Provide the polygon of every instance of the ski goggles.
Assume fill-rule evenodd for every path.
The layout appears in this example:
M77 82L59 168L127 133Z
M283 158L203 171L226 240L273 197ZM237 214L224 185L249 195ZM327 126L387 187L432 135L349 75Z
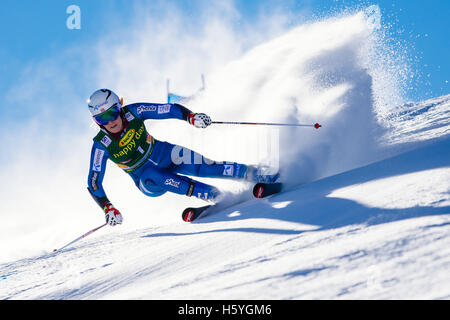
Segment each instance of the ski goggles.
M104 112L93 117L96 123L103 126L110 122L115 120L119 117L120 113L120 109L118 105L114 104L113 106Z

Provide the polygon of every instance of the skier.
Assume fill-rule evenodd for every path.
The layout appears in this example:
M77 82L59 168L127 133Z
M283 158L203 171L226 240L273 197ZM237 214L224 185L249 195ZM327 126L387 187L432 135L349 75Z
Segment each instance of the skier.
M123 101L112 91L108 89L99 89L92 94L88 101L88 106L94 120L100 127L98 134L93 138L94 142L92 147L88 180L88 190L96 202L104 211L107 224L112 226L122 223L123 219L121 214L108 199L102 185L108 158L129 174L139 189L146 195L152 197L160 196L167 192L196 197L213 203L219 201L223 195L216 187L192 179L187 176L241 179L254 182L272 183L278 178L278 174L272 175L264 175L260 167L231 162L214 162L189 149L163 141L157 140L148 133L144 123L145 119L164 119L173 118L183 120L198 128L205 128L211 124L211 120L209 116L203 113L194 113L181 104L135 103L123 106Z

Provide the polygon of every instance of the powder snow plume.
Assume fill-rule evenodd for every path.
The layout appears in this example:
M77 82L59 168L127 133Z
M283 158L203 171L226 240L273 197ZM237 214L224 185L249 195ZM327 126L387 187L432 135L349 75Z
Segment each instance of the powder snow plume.
M249 163L264 160L265 153L257 148L267 148L267 140L274 136L280 142L278 147L271 146L274 151L279 153L278 164L286 181L292 184L308 182L380 159L383 155L379 140L385 133L384 117L391 107L404 103L404 89L409 70L404 58L391 49L385 42L382 29L376 24L378 11L377 7L349 15L330 18L297 27L272 40L255 47L242 57L227 64L217 72L209 76L207 89L192 105L193 109L209 113L213 119L232 121L244 121L322 124L323 128L316 130L312 128L247 128L235 126L227 128L216 126L208 130L209 142L196 147L213 158L225 159L224 146L228 155L236 155L233 159ZM234 150L230 149L230 139L235 145ZM194 140L201 141L201 132Z

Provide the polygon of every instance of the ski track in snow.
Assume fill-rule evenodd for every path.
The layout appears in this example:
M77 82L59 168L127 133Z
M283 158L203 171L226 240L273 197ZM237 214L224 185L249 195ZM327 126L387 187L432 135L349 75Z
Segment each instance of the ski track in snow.
M450 96L394 107L381 117L387 128L380 139L385 145L375 148L371 145L378 136L372 137L364 129L372 122L371 88L371 75L362 67L353 65L354 47L345 45L361 42L365 34L356 32L336 42L325 41L326 46L309 52L287 47L284 54L307 55L301 61L315 60L309 65L293 65L289 58L279 67L283 72L276 74L282 78L292 71L303 72L294 87L307 88L304 79L328 75L332 84L318 93L293 95L277 92L266 77L227 79L232 92L232 83L244 84L244 91L255 85L271 92L278 102L283 97L304 106L317 100L316 110L292 109L290 119L309 120L321 112L328 121L323 139L302 130L302 134L288 141L292 146L292 160L300 154L299 160L288 163L290 177L313 178L313 182L297 186L264 200L251 199L191 224L180 222L132 230L123 227L105 228L59 252L43 254L0 264L0 299L450 299ZM244 58L255 63L255 70L263 69L255 58L264 48L279 47L281 51L273 53L275 61L292 35L309 39L309 33L303 33L301 28L250 53ZM240 63L236 62L223 69L221 74L239 76ZM217 88L223 84L212 79L211 90L206 92L205 101L210 97L217 98ZM360 19L352 16L346 23L335 22L337 28L347 29L347 23L357 24ZM353 117L362 122L353 131L345 126ZM223 102L242 109L242 105L232 100L243 97L238 94ZM278 106L282 112L270 109L275 121L278 113L288 113L288 107ZM317 28L327 35L327 23L304 27ZM333 56L338 56L339 65L326 62ZM322 68L319 74L308 73L316 67ZM260 110L250 110L249 115L254 116ZM304 154L306 150L312 150L310 158ZM255 96L261 103L268 98ZM364 156L353 154L352 150L360 151ZM357 109L361 104L369 109ZM336 144L328 142L335 137Z

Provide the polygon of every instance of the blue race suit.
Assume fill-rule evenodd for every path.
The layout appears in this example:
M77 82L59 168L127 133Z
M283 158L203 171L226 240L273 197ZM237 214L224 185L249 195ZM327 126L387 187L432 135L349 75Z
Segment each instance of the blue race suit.
M247 172L247 165L231 162L222 163L214 162L189 149L163 141L158 141L148 134L147 141L151 144L145 153L146 155L139 161L132 168L118 163L119 166L127 172L141 191L148 196L153 197L163 195L166 191L189 196L194 196L206 200L214 200L220 192L215 187L192 179L185 175L202 177L223 178L232 178L241 179L245 177ZM93 142L88 180L88 189L95 200L102 208L109 202L102 185L108 159L112 160L111 155L106 148L114 138L129 141L126 136L128 121L143 121L147 119L166 119L173 118L183 120L187 120L190 110L179 104L134 103L122 108L121 116L124 123L124 131L116 135L110 134L102 126L103 138ZM140 128L144 130L143 123Z

